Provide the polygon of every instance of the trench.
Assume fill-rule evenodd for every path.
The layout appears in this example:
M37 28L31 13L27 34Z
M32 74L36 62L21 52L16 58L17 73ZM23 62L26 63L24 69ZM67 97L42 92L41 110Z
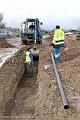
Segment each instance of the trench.
M37 81L38 67L38 63L37 61L35 65L33 65L33 75L31 76L27 76L27 74L26 69L23 75L21 80L20 81L20 82L17 87L14 95L12 98L13 99L10 99L6 105L5 110L5 112L3 114L3 120L12 120L12 118L14 119L18 118L17 119L19 118L20 119L26 118L24 119L29 118L27 119L32 118L34 118L35 108L35 104L37 89L38 88Z

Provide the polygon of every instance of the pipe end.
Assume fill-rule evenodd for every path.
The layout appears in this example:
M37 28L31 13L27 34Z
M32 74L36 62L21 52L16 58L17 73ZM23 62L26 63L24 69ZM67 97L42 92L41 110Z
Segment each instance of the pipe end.
M70 106L66 105L65 104L64 109L68 109L69 107Z

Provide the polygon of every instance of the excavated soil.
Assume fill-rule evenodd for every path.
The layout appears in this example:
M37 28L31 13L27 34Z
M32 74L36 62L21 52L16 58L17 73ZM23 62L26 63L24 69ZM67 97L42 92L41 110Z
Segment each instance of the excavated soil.
M14 45L8 43L5 39L1 40L0 41L0 48L11 48L16 46L12 46Z
M37 99L38 97L36 104L36 120L80 120L80 49L79 44L80 46L80 41L78 41L74 40L71 36L72 39L67 39L67 37L66 36L65 43L65 47L60 50L61 56L61 60L57 63L56 64L58 68L58 72L59 71L62 83L66 96L69 105L69 109L64 109L63 105L59 91L55 76L54 70L52 66L50 69L45 70L43 66L42 65L46 63L48 64L52 61L51 60L49 52L49 45L51 42L45 40L42 46L40 54L40 62L39 67L40 65L38 80L38 88Z
M14 100L13 98L6 107L6 109L4 115L4 120L80 120L80 43L79 39L77 42L72 36L69 40L67 36L65 39L65 47L60 49L61 56L60 61L56 63L57 66L60 74L62 83L69 105L69 109L64 109L61 98L56 80L55 74L54 72L54 68L52 67L46 70L44 68L44 64L51 64L51 60L50 51L51 46L49 44L52 42L48 40L43 40L43 43L40 48L40 53L39 57L40 57L38 65L34 67L34 76L32 77L27 77L25 73L24 74L22 79L18 87L14 96Z

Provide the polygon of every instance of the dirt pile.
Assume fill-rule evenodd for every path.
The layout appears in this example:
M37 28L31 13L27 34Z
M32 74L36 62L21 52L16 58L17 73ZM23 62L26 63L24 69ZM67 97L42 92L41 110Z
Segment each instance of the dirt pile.
M61 98L56 81L54 70L55 69L51 68L46 70L44 70L43 64L46 63L50 63L51 59L50 57L49 59L49 52L47 49L47 48L49 44L48 42L44 41L44 44L41 49L40 58L39 70L38 81L38 94L37 98L38 98L36 102L36 120L80 120L80 79L79 81L80 77L80 49L79 44L80 46L80 41L76 41L72 39L71 38L69 42L69 40L65 40L65 48L62 48L61 53L61 61L58 63L56 63L60 74L63 87L66 94L66 96L68 100L69 105L69 109L68 110L64 110ZM46 46L45 44L46 42Z
M76 40L76 35L65 35L65 40L77 41Z
M69 61L76 58L76 57L80 56L80 41L77 41L74 35L72 36L65 36L65 46L63 49L62 47L60 51L61 53L61 60L62 62Z
M9 48L16 47L10 44L4 39L2 40L0 40L0 48Z

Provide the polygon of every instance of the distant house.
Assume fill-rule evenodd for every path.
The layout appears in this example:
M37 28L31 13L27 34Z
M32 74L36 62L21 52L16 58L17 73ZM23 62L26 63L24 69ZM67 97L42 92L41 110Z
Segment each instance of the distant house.
M64 34L66 35L73 35L75 34L71 32L67 32L67 33Z

